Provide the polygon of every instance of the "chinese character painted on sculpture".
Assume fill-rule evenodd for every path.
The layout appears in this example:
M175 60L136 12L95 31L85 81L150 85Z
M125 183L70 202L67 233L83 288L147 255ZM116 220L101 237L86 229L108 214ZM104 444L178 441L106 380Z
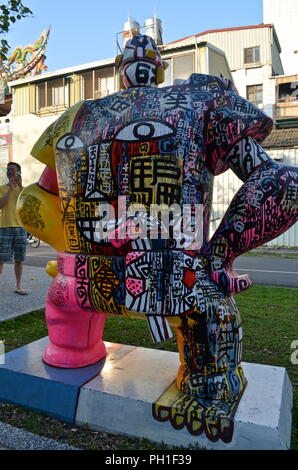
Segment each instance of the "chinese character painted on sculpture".
M26 228L57 249L57 272L48 293L46 315L50 341L43 358L48 365L65 368L82 367L99 361L106 353L102 338L105 318L107 314L145 317L154 341L161 341L172 336L170 325L176 328L181 363L178 372L172 410L162 405L162 400L153 406L153 416L161 421L168 419L177 430L185 426L193 434L205 433L209 439L230 442L233 430L233 416L246 382L241 366L242 352L242 332L240 316L232 295L251 287L250 278L233 273L232 264L237 256L271 240L289 228L298 218L297 200L298 172L296 168L274 162L259 145L271 130L272 121L256 107L238 95L230 81L213 76L194 74L180 84L161 88L156 86L163 81L165 65L153 40L138 34L128 41L121 57L117 58L124 90L103 98L79 102L67 111L45 131L33 148L32 155L47 166L38 183L25 189L19 198L19 215ZM233 199L215 234L209 240L208 229L212 198L213 177L232 168L244 184ZM200 228L200 244L187 244L185 234L175 230L175 216L168 218L168 228L162 222L163 213L168 207L189 208L190 220L196 219L195 231ZM199 220L195 216L197 207L201 208Z

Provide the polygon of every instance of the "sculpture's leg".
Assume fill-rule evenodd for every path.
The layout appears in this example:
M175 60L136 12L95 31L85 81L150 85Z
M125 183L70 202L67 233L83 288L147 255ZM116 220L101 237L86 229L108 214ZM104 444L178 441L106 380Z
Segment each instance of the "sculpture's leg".
M226 306L230 314L220 317L218 306L203 313L196 313L188 317L183 318L181 326L176 330L181 364L178 372L177 383L178 389L190 396L205 400L227 400L240 396L247 384L241 367L242 345L242 332L239 313L233 299L228 299Z
M88 309L83 309L78 303L74 294L75 290L74 288L75 278L70 276L59 274L54 280L49 289L46 305L46 319L49 333L50 343L46 349L43 359L47 364L57 367L66 368L74 368L83 367L97 362L106 355L106 351L105 346L102 340L103 330L106 316Z

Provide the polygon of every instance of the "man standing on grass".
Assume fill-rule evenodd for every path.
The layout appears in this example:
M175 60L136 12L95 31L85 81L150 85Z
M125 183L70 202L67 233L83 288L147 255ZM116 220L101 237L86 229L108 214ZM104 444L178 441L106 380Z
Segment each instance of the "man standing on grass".
M26 295L29 293L21 287L21 283L23 268L23 263L25 259L26 251L26 231L19 223L16 216L16 205L19 194L23 188L22 184L21 167L18 163L10 162L7 166L7 173L8 183L0 187L0 208L2 211L0 218L0 275L2 272L4 262L11 262L13 254L14 256L16 284L15 293L21 295Z

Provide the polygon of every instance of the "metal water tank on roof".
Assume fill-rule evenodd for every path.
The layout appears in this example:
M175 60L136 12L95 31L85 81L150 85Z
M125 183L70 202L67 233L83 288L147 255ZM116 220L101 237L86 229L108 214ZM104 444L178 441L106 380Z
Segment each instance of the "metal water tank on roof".
M163 43L162 38L162 24L161 20L155 17L151 17L147 19L146 18L144 25L144 34L149 36L154 39L157 45L161 45Z
M126 42L130 39L136 34L140 32L140 24L136 20L131 17L128 17L128 22L127 20L124 24L123 35L123 47L125 47Z

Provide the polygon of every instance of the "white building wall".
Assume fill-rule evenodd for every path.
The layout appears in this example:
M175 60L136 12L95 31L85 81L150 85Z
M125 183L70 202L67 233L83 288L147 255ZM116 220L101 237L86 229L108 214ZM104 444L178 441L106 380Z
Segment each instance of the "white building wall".
M229 206L231 201L233 197L236 193L243 183L231 170L227 170L226 172L222 174L215 177L214 179L213 198L211 215L210 220L210 237L212 236Z
M25 116L15 117L11 118L11 127L13 135L12 146L13 144L13 160L18 163L23 167L22 177L24 186L26 186L37 181L45 166L31 156L31 151L33 146L45 129L54 121L58 119L59 115L41 117L31 114Z
M271 65L266 65L266 66L254 68L244 69L243 68L233 72L232 73L235 84L240 96L247 98L247 91L246 87L252 85L263 84L263 105L258 106L269 116L273 119L274 117L275 91L275 79L271 75Z
M7 142L10 140L11 132L10 120L9 115L0 118L0 185L7 183L6 170L6 166L9 161L12 154L12 146Z
M263 0L263 19L264 23L273 23L282 49L281 56L285 75L295 74L298 73L298 51L298 39L297 27L298 23L298 0Z
M276 82L275 78L271 74L271 68L268 64L264 67L262 67L263 85L263 104L262 108L265 113L273 119L274 119L274 112L276 97Z
M273 41L272 50L272 75L283 75L284 73L284 71L281 59L280 52L280 44L278 48L276 41Z

